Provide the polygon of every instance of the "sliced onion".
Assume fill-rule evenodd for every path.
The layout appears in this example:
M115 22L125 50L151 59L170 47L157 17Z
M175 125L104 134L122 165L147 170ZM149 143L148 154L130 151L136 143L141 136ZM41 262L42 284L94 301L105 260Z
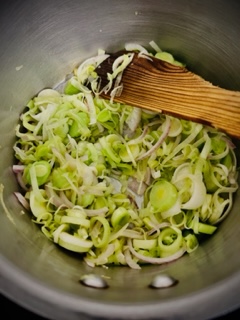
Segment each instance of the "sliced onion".
M128 142L128 146L129 145L135 144L142 143L143 138L145 137L149 129L148 126L145 126L143 131L141 135L134 139L132 139Z
M146 152L138 157L137 160L142 160L146 158L152 154L155 150L157 150L162 143L166 138L168 134L170 127L170 119L168 118L166 118L166 122L167 122L164 129L163 130L162 134L159 139L152 148L151 148Z
M175 137L179 135L182 131L182 124L180 120L181 119L170 117L169 117L171 122L169 131L168 133L169 137ZM164 129L167 124L167 122L164 122L162 126L163 128Z
M130 190L138 195L141 195L142 196L146 190L147 186L144 182L139 182L134 178L129 178L128 183L128 187Z
M62 202L62 205L64 205L68 208L72 208L74 205L67 197L65 193L63 193L65 192L61 190L59 194L60 194L60 198Z
M103 208L95 209L84 209L84 211L87 215L87 216L91 217L98 216L105 216L105 215L109 210L109 208L107 207L101 207Z
M127 265L133 269L137 269L135 270L141 269L140 265L136 262L133 259L130 253L130 249L131 251L130 247L129 249L125 249L124 252L124 254Z
M25 165L13 165L12 169L13 167L13 172L16 173L20 173L24 171Z
M22 205L25 209L30 210L30 207L29 203L23 195L19 192L14 192L14 194L17 198L18 200Z
M22 189L26 191L28 190L28 188L23 180L23 177L22 172L18 172L17 174L16 172L16 177L19 184Z
M67 197L64 192L64 191L61 190L58 195L54 189L53 189L51 185L45 185L45 190L50 203L52 204L57 208L64 207L68 208L72 208L74 205Z

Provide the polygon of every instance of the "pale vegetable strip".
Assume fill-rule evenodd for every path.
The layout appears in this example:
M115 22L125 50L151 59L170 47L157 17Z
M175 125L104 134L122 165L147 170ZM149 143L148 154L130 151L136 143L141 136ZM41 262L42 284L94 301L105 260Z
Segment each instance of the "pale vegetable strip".
M120 86L122 72L132 59L132 54L121 56L113 65L113 73L108 75L109 83L103 90L114 90L111 102L99 98L96 68L108 56L102 51L99 56L88 59L77 68L61 93L53 89L46 89L30 100L25 111L20 115L20 123L16 128L17 141L14 146L15 159L19 162L13 166L22 194L15 192L18 198L25 208L30 208L34 220L49 239L68 250L78 252L89 266L113 264L124 265L138 269L142 263L160 264L172 261L197 249L200 234L212 235L217 228L217 224L225 218L232 207L233 197L238 187L237 180L237 166L233 143L226 135L214 129L196 123L142 110L114 102L114 96ZM170 53L164 52L152 40L150 44L155 51L158 58L180 65ZM137 51L148 59L154 55L138 44L130 43L125 49Z

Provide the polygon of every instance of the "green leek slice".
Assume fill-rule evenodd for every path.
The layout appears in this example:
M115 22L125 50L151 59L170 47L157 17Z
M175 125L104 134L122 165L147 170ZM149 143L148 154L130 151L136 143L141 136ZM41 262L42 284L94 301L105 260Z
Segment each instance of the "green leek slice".
M167 180L161 179L154 184L150 192L149 199L150 202L155 211L162 212L169 210L176 203L178 196L178 192L175 186Z

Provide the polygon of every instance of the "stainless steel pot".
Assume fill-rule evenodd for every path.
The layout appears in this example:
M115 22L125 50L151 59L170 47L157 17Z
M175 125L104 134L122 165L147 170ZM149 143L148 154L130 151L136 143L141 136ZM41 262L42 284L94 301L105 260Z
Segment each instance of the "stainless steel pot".
M189 68L215 84L231 89L240 90L240 66L239 62L240 50L240 25L239 21L240 5L239 1L209 0L120 0L71 0L40 0L9 0L0 4L0 90L1 94L0 143L0 181L4 186L4 199L9 212L1 209L0 214L0 292L25 308L52 319L87 319L97 317L119 319L206 319L218 316L240 307L240 233L240 192L237 193L234 206L230 215L221 225L218 232L195 252L171 264L160 266L145 266L139 271L123 267L89 269L78 256L67 254L48 241L28 215L21 215L21 208L13 194L17 187L11 168L13 157L14 128L26 101L43 88L52 86L60 82L82 60L95 54L98 48L114 51L121 48L127 42L133 41L146 45L153 40L180 59L186 62ZM85 287L79 283L80 276L89 272L106 276L110 287L104 290ZM162 272L166 273L179 281L178 285L164 290L154 290L148 287L153 277Z

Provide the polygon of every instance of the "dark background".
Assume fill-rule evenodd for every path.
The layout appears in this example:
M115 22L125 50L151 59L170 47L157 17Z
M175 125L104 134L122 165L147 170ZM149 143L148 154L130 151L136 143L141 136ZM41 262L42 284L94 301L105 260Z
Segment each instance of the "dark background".
M34 314L31 312L24 309L18 305L1 295L0 294L0 299L1 313L4 314L4 319L9 319L17 317L18 318L28 320L49 320L47 319ZM239 318L240 314L240 309L223 316L217 318L213 318L216 320L225 320L234 318ZM212 319L208 319L211 320L213 320Z

